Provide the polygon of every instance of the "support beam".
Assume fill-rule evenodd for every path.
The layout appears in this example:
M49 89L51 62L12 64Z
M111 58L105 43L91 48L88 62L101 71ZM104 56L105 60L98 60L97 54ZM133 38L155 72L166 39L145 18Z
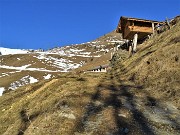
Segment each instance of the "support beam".
M132 54L132 46L130 44L129 49L129 58Z
M137 44L138 35L137 32L134 36L133 43L133 53L135 53L136 52Z
M111 60L113 58L114 52L111 52Z
M152 21L152 25L153 35L155 32L154 21L153 23Z

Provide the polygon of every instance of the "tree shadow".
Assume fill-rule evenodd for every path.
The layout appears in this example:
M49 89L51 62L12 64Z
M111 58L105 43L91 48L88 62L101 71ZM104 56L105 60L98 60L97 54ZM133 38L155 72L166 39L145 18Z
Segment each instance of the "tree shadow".
M24 133L30 125L32 120L36 118L37 116L38 118L39 113L36 113L32 115L28 116L26 110L23 109L20 113L21 118L22 122L21 126L19 130L18 135L24 135Z
M112 116L115 121L116 126L117 128L112 131L111 131L113 135L120 135L127 134L132 127L132 123L130 123L126 120L122 119L119 115L119 112L124 106L122 102L122 98L126 96L126 102L131 105L131 110L133 118L133 123L134 125L138 125L138 129L140 133L154 135L154 133L150 126L149 127L148 121L145 117L142 112L139 111L134 103L135 101L133 94L128 91L132 88L138 90L144 88L141 86L129 85L121 84L119 85L115 84L114 79L113 81L114 76L111 74L108 79L106 78L102 79L100 84L97 86L96 91L91 97L91 99L90 103L86 105L85 110L85 112L82 117L77 123L75 127L75 130L81 133L85 131L85 125L88 120L91 116L96 115L101 112L106 108L110 106L111 107L113 108L113 116ZM108 90L109 92L108 96L104 99L102 94L101 94L103 90ZM106 85L105 81L109 80L110 84ZM95 104L96 101L101 101L101 104Z
M180 117L179 116L179 121L178 123L178 119L171 117L169 116L175 115L173 114L180 112L177 110L172 110L172 108L168 108L167 105L162 105L162 103L158 101L154 98L149 96L147 96L147 103L145 103L145 106L147 106L147 109L150 108L152 109L154 114L159 115L163 121L165 121L170 122L171 128L172 128L176 131L178 132L176 133L180 133L180 124L179 126L180 121Z

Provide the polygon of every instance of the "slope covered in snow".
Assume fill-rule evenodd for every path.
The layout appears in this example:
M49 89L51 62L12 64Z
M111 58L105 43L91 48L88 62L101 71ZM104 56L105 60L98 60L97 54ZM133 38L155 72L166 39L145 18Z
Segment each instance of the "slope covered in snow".
M19 49L12 49L8 48L0 47L0 51L1 55L5 55L14 54L24 54L28 53L28 51Z

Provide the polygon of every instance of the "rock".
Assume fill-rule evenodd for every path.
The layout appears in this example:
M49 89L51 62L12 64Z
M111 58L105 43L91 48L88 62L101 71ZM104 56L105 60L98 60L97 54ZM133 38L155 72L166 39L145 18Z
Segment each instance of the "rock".
M3 111L7 110L5 109L1 110Z
M71 113L60 112L62 113L58 114L62 117L65 117L69 119L76 119L75 115Z
M129 130L128 128L124 128L123 132L126 134L130 131Z
M127 118L126 117L126 115L124 114L118 114L118 116L123 117Z

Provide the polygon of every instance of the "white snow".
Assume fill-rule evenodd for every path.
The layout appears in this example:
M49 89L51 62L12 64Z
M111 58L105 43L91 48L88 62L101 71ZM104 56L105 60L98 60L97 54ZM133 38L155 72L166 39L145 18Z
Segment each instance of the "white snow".
M54 67L60 68L62 72L67 72L69 70L77 68L80 66L81 66L81 64L75 63L73 63L73 61L67 59L61 58L56 58L42 54L38 55L40 56L33 56L40 60L44 59L47 63L50 63L51 62ZM79 56L77 55L76 55L74 56Z
M33 77L29 75L23 77L18 81L14 81L16 82L11 83L9 89L14 90L20 87L21 86L23 86L27 84L38 82L38 80Z
M9 76L11 75L9 74L15 74L13 73L22 72L20 71L11 71L13 72L1 73L0 78L2 77Z
M98 42L96 41L92 42L90 43L96 44Z
M56 48L52 50L50 50L45 54L59 54L61 56L73 57L73 56L88 57L90 57L88 56L92 53L90 52L86 52L86 49L79 49L75 47L74 47L67 49L66 47L62 47L60 48ZM43 60L43 56L42 56L38 58L40 59L42 57Z
M61 72L63 71L55 70L57 71L47 70L43 68L27 68L26 69L27 65L20 67L16 67L10 66L0 65L0 68L9 69L11 69L23 71L36 71L49 72Z
M50 79L51 78L51 74L47 74L49 75L43 76L45 80L46 79Z
M29 77L30 83L34 83L39 81L33 77L29 76L31 77Z
M2 55L15 54L25 54L29 52L24 50L18 49L13 49L0 47L0 51Z
M0 87L0 96L2 96L4 89L5 91L4 87Z
M80 54L88 55L92 53L90 52L81 52Z
M22 66L21 66L20 70L23 70L32 65L30 64Z
M84 49L80 49L82 50L78 49L68 49L72 52L80 52L86 50Z

